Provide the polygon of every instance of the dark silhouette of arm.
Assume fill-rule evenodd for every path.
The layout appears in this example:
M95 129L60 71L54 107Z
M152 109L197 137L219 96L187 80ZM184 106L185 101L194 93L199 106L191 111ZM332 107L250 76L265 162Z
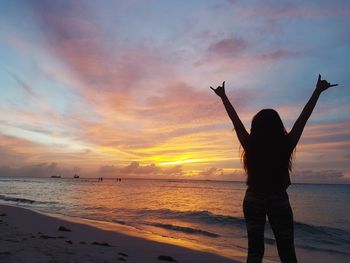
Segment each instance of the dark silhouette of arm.
M311 115L316 104L321 93L331 87L337 86L339 84L331 84L325 80L321 80L321 75L319 75L315 90L314 91L311 97L305 106L303 110L298 118L289 134L290 141L291 145L291 150L293 150L296 146L301 136L307 121Z
M210 87L222 100L225 107L226 111L230 118L232 122L237 135L239 141L243 148L246 149L247 147L248 142L249 134L246 130L243 124L235 110L225 93L225 81L224 81L222 86L218 86L215 90L211 87Z

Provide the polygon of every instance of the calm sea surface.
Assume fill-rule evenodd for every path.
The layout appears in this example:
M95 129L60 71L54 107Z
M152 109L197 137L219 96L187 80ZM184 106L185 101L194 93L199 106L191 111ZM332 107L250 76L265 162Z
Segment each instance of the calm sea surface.
M29 208L43 212L110 222L128 227L150 235L167 237L180 241L189 241L196 244L208 246L220 251L227 251L231 249L246 251L247 236L242 211L242 203L246 187L243 183L211 181L159 180L146 180L124 179L120 182L106 179L102 182L92 179L17 178L0 177L0 202ZM327 185L293 184L288 190L294 213L296 238L296 246L312 250L317 250L350 255L350 185ZM274 244L273 236L268 225L266 232L266 244Z

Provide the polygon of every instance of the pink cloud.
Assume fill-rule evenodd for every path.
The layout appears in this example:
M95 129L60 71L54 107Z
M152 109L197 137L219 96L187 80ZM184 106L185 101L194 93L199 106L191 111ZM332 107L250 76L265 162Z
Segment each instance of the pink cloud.
M141 164L138 162L134 161L129 164L125 166L119 166L109 165L101 166L99 170L100 173L106 176L115 176L130 177L153 178L161 177L163 178L167 177L168 178L177 178L182 177L184 173L181 166L161 167L154 164Z
M293 51L279 49L274 51L264 53L257 55L257 59L260 59L265 61L270 60L277 60L281 59L294 57L298 55L298 53L296 52L291 52Z
M209 83L207 89L203 91L197 90L182 81L176 82L176 81L171 83L158 94L154 96L150 96L145 103L145 108L141 110L145 116L149 116L156 120L166 121L164 124L172 122L175 123L183 123L179 126L186 126L186 123L191 123L196 122L200 125L226 123L228 120L225 112L220 100L209 88ZM252 94L248 91L241 89L236 89L234 97L231 97L232 103L238 108L242 108L250 99Z
M202 31L193 37L200 38L200 44L194 48L186 45L179 47L187 53L173 60L174 56L165 56L175 50L165 50L166 43L158 44L152 41L126 45L120 41L119 32L115 31L115 35L106 35L108 29L94 13L84 7L84 2L62 2L64 4L50 3L36 6L37 10L36 14L47 42L47 49L65 65L65 70L55 72L49 70L58 81L68 87L77 96L77 100L69 104L67 113L61 114L48 107L45 100L35 108L38 112L31 112L22 105L14 105L13 110L1 111L7 118L0 125L22 129L24 134L29 131L72 140L82 145L88 145L86 151L66 153L61 148L65 145L48 147L33 145L24 150L19 143L11 153L26 156L22 161L45 162L68 160L73 162L93 164L100 169L101 173L113 173L123 169L137 175L143 173L165 174L165 168L156 165L141 163L142 158L150 162L152 156L168 154L177 158L183 152L209 159L214 156L220 165L232 157L231 141L233 136L235 148L238 144L234 135L231 131L231 125L220 100L209 90L210 81L229 76L238 83L239 75L248 72L253 72L251 79L257 78L256 73L261 65L268 68L269 63L291 58L299 54L290 49L277 48L254 52L258 44L239 37L229 37L221 32ZM317 134L318 130L305 135L304 145L315 150L331 147L333 151L343 148L341 138L347 134ZM228 91L232 102L239 111L247 104L254 105L254 92L245 83L233 92ZM293 7L283 5L271 10L261 9L261 16L266 12L278 12L277 16L293 16ZM18 77L16 81L23 93L43 100L27 82ZM125 167L100 165L116 158L123 163L133 160L139 161ZM216 167L200 172L200 177L221 175L221 169ZM182 168L176 166L168 169L170 174L182 174ZM194 68L191 63L202 54L203 58ZM205 165L216 165L213 160ZM286 107L286 114L290 114L290 108ZM245 120L248 114L240 114ZM315 143L322 141L322 146ZM336 144L330 143L339 140Z
M229 38L223 39L209 46L208 50L209 54L212 54L220 56L232 56L236 55L243 50L246 49L248 44L241 38L236 37L233 37Z
M300 52L288 49L276 48L271 48L260 51L256 51L255 48L259 47L259 43L248 43L244 40L240 38L226 38L228 39L223 39L209 46L205 55L193 64L196 67L210 67L219 68L218 72L225 72L228 70L235 72L240 72L253 71L263 64L265 67L267 63L273 63L279 60L294 58L300 55Z

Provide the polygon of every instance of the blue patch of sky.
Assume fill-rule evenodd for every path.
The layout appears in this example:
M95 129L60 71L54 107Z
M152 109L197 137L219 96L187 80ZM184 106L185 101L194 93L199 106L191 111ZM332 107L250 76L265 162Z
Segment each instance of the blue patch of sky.
M99 13L98 19L103 25L107 37L112 38L119 42L128 46L135 46L142 45L142 41L150 41L157 44L180 35L184 30L184 25L188 22L191 15L195 8L198 8L198 2L188 2L184 5L173 1L137 1L137 6L134 1L130 3L114 4L110 2L106 2L102 5L97 4L92 7ZM110 6L112 8L106 8L106 6Z

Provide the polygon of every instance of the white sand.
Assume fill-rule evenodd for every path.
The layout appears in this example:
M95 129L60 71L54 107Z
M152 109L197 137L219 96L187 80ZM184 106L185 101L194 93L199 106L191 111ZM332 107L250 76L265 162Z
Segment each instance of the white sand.
M182 247L130 236L116 232L104 230L80 223L72 222L34 212L26 209L12 206L0 205L0 215L5 213L5 216L0 216L0 262L14 262L18 263L25 262L92 262L96 263L101 262L135 262L139 263L156 262L170 262L157 259L161 255L170 256L178 262L188 263L203 262L231 263L236 261L213 254L189 249ZM71 232L57 231L60 225L72 230ZM107 243L111 246L95 245L92 242ZM123 253L127 255L126 257L118 253ZM72 244L66 242L71 240Z

